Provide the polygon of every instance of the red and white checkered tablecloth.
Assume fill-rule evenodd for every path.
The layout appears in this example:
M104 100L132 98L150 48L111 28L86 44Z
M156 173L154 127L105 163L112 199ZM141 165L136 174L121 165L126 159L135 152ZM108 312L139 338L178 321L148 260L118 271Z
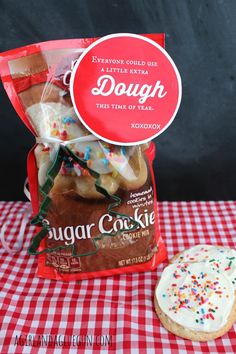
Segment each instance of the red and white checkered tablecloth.
M199 353L236 353L236 326L220 339L206 343L193 342L179 338L165 330L161 325L155 313L153 306L154 287L161 272L166 263L159 266L156 271L137 274L130 274L92 280L84 280L80 282L64 283L58 281L46 280L35 277L37 262L36 258L27 254L27 248L34 231L34 226L27 226L23 250L15 255L10 255L1 249L0 327L1 325L0 353L41 353L66 353L165 353L184 354ZM236 247L236 202L165 202L159 203L159 212L161 232L169 251L169 257L183 249L199 243L210 243ZM22 217L22 213L30 204L22 202L0 202L0 226L8 219L7 240L13 240L17 238Z

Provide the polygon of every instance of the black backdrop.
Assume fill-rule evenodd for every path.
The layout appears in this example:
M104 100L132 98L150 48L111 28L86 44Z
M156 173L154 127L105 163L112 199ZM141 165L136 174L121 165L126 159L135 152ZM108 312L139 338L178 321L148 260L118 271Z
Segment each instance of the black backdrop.
M236 51L236 0L81 0L27 0L29 1L0 0L0 52L9 49L41 41L56 39L100 36L117 32L149 33L166 32L166 49L174 60L182 76L183 90L183 100L175 121L164 133L155 140L157 147L157 155L155 166L159 200L205 200L236 199L236 163L235 159L236 143L235 87ZM33 144L33 138L17 116L1 85L0 90L0 167L0 200L13 200L24 199L22 184L26 175L26 162L27 152Z

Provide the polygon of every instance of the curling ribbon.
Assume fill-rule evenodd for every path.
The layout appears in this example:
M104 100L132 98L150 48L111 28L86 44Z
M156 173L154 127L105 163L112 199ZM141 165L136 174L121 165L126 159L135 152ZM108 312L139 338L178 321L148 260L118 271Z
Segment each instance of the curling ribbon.
M46 145L54 143L57 147L57 152L54 161L46 174L46 180L44 184L40 189L40 193L44 198L40 206L38 214L31 220L31 225L36 225L41 227L41 229L37 235L33 238L31 244L28 249L28 254L34 255L53 252L61 249L70 248L72 249L72 255L78 257L91 255L97 253L99 249L97 242L106 236L111 237L117 236L117 234L127 231L131 231L135 230L139 227L139 223L137 221L125 214L119 213L113 209L120 205L122 201L120 197L114 194L110 194L101 184L100 178L100 174L92 169L87 165L87 161L77 156L68 146L69 145L81 142L98 140L99 139L92 135L87 136L81 137L67 141L63 141L59 139L49 137L45 138L41 137L36 138L36 143L42 143ZM47 235L50 230L50 225L46 223L45 218L50 207L51 201L49 193L53 186L55 178L59 172L63 161L65 157L69 158L73 161L79 164L82 168L87 169L91 176L95 178L95 186L97 191L107 198L107 199L112 201L108 206L108 211L109 215L128 219L131 225L128 229L124 228L114 233L103 233L98 236L91 239L93 243L95 250L87 253L77 253L74 243L73 245L60 246L53 248L46 248L42 251L38 251L41 242Z

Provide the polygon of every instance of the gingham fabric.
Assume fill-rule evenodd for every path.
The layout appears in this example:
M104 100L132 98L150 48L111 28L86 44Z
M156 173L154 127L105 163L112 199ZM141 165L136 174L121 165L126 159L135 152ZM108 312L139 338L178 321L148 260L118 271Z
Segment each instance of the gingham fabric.
M204 343L194 342L179 338L165 330L161 325L155 313L153 306L153 297L155 285L160 274L167 262L159 266L155 272L138 273L69 283L40 279L35 276L37 261L35 257L27 255L27 249L35 227L27 226L24 247L20 253L11 256L1 248L1 291L0 295L1 307L0 319L1 333L0 353L54 353L146 353L150 354L159 353L171 354L212 353L236 353L236 326L220 339ZM181 250L199 243L209 243L236 247L236 202L163 202L158 204L161 232L167 246L170 257ZM17 238L22 217L22 213L30 204L21 202L0 202L0 223L9 222L6 235L8 240L14 242Z

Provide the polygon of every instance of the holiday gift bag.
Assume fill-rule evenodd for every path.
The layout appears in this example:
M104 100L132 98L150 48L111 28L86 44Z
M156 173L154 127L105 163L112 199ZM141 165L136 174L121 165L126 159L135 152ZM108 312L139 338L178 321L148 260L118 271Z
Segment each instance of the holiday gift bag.
M153 142L135 146L119 146L104 142L89 132L81 122L74 111L69 89L69 83L72 69L81 54L96 38L44 42L1 53L0 58L2 83L15 109L23 122L36 138L36 144L28 155L28 180L34 217L31 223L37 226L37 232L28 249L29 254L38 255L38 275L42 277L67 281L132 272L152 270L166 258L166 250L159 232L156 198L156 190L152 164L155 154L155 146ZM164 43L164 35L156 34L147 36L163 47Z

